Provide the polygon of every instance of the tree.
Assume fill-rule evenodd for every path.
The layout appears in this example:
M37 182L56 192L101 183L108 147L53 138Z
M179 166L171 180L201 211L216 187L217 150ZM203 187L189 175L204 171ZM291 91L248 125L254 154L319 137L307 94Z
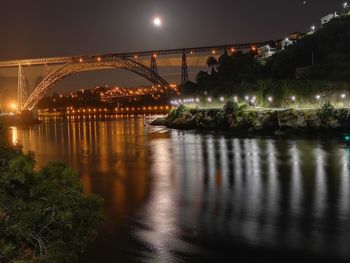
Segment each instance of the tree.
M208 56L207 63L208 67L211 68L211 74L212 76L215 72L215 66L219 65L218 64L218 63L217 59L211 56L209 58Z
M35 163L34 154L23 154L20 148L12 147L1 141L0 149L0 262L12 262L16 261L27 262L71 262L77 259L78 254L84 251L88 245L96 236L96 226L102 222L102 200L94 195L87 196L83 194L82 186L75 172L62 163L51 163L39 171L34 170Z

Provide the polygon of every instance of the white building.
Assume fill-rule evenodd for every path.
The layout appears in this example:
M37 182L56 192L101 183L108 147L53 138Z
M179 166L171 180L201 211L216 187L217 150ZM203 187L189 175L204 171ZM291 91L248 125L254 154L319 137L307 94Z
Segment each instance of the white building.
M326 24L332 20L333 18L338 17L337 12L333 13L331 13L321 18L321 25L322 27L325 23Z

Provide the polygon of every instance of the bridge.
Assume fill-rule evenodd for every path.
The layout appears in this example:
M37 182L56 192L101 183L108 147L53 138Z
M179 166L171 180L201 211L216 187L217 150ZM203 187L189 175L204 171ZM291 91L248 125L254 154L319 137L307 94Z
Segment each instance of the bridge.
M133 72L147 80L157 87L161 88L166 92L178 92L176 87L170 86L167 81L158 74L157 59L162 56L173 55L179 55L181 60L181 86L189 80L188 71L188 64L187 57L197 54L217 56L222 52L248 51L252 49L255 49L267 44L269 42L259 42L257 43L248 43L201 47L149 51L109 54L86 56L58 57L44 58L22 59L6 61L0 61L0 68L7 68L18 67L17 103L19 111L26 110L33 110L38 103L55 83L75 73L86 71L110 68L118 68ZM28 89L25 84L25 76L22 67L30 65L43 66L43 79L39 85L35 87L29 95ZM50 72L48 65L55 65L59 67ZM145 66L146 58L150 59L150 66Z

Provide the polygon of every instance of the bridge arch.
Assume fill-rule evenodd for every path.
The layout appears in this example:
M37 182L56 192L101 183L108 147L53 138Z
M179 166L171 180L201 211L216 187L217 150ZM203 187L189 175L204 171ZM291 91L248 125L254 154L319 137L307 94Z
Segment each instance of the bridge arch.
M99 56L90 57L79 57L74 59L48 74L30 95L23 105L22 110L32 110L55 83L75 73L106 68L118 68L130 71L141 76L155 85L164 88L170 92L171 88L167 82L161 76L144 65L126 57L109 55L98 57Z

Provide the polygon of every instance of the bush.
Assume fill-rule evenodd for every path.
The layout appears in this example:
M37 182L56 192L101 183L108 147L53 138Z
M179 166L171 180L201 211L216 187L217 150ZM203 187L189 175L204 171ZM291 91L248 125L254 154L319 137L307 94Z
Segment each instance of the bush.
M0 262L71 262L77 259L79 253L83 252L96 235L96 226L102 222L102 200L94 195L84 196L82 186L75 172L62 163L52 163L39 171L34 171L35 161L33 154L24 155L21 150L2 144L0 150Z
M336 112L334 106L329 102L331 101L326 101L321 107L317 114L321 122L321 126L327 128L333 127L334 123L335 121L336 123Z

